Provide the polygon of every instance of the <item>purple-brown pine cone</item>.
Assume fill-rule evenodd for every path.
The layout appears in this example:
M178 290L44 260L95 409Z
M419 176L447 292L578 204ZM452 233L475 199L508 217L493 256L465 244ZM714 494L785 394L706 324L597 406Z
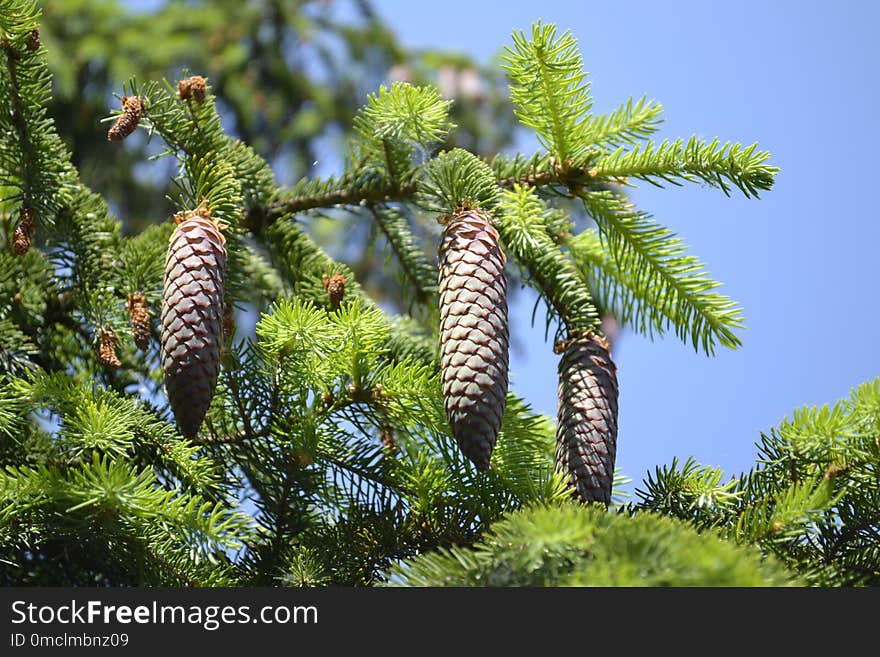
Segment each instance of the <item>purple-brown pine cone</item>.
M559 397L556 454L556 468L567 476L576 496L583 502L603 502L610 505L615 462L618 425L618 385L615 365L611 358L607 342L600 337L586 333L567 341L559 365Z
M192 437L196 435L206 414L215 390L220 367L226 251L222 234L204 206L198 210L186 213L171 236L166 259L161 320L162 362L166 391L180 431L184 436Z
M504 267L505 257L498 243L498 234L487 215L472 210L458 213L447 222L443 235L439 255L440 333L442 386L447 417L453 433L463 453L481 470L488 470L491 454L501 427L508 386L508 357L509 335Z

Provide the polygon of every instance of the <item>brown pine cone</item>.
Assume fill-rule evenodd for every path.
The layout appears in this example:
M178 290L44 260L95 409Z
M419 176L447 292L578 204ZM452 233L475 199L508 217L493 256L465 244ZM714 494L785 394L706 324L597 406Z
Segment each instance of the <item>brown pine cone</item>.
M37 213L35 208L26 206L22 206L20 210L20 221L14 232L13 239L13 251L18 255L23 255L29 250L37 227Z
M200 103L204 102L206 94L206 81L204 76L196 75L180 80L178 84L177 96L182 100L194 99Z
M488 470L490 459L502 422L508 386L508 357L509 333L506 294L507 283L504 271L505 257L498 243L498 235L488 215L475 210L457 212L446 224L439 253L440 333L442 385L447 417L454 436L464 454L481 470Z
M123 139L133 133L137 126L142 116L144 108L143 100L139 97L135 96L123 96L121 100L122 112L118 117L113 125L108 131L108 139L114 141L118 141Z
M189 437L196 435L210 405L215 390L220 368L226 259L225 239L206 207L202 207L195 211L187 212L183 218L177 217L178 225L171 236L166 259L161 324L162 361L166 391L178 425L183 435Z
M38 26L34 26L31 31L26 41L26 46L29 51L34 52L40 49L41 42L40 31Z
M607 341L588 332L570 339L563 347L563 354L559 364L558 413L556 456L556 469L566 475L576 497L585 503L597 501L610 504L615 462L618 425L618 385L615 365L611 358Z
M125 307L131 317L131 328L134 341L137 347L143 351L148 349L151 336L150 311L144 295L139 292L128 294Z
M99 342L98 352L99 360L102 366L112 371L120 368L122 364L117 355L116 348L118 342L118 338L112 327L106 327L99 330L98 334Z
M327 278L323 281L330 303L330 307L333 311L338 308L344 298L346 281L344 277L340 274L335 274Z

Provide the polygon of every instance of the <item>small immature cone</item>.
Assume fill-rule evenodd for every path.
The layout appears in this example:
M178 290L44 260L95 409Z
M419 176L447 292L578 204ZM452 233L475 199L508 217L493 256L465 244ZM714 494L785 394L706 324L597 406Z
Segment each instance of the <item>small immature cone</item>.
M39 28L36 26L32 28L32 29L26 41L26 45L27 49L33 52L37 51L41 44L41 40Z
M144 108L143 101L140 97L134 96L123 96L121 100L122 112L108 132L108 139L112 141L118 141L123 139L133 133L142 117Z
M18 255L23 255L28 251L31 245L33 236L37 227L37 216L36 209L28 206L22 206L20 212L20 221L14 232L13 239L13 251Z
M508 386L508 362L509 333L506 294L507 283L504 271L505 257L498 243L498 234L487 215L474 209L457 212L447 223L442 238L439 254L440 332L442 387L447 417L453 433L463 453L481 470L488 470L491 456L502 422Z
M177 95L182 100L194 99L200 103L204 102L206 93L206 81L204 77L199 75L195 75L178 81L178 88Z
M343 300L345 291L345 278L340 274L334 274L334 275L324 280L324 286L329 298L331 309L336 310Z
M161 318L161 353L166 391L179 428L184 436L195 437L211 403L219 374L221 353L226 258L225 239L206 207L202 206L198 210L185 213L184 218L174 217L179 222L170 239L166 260Z
M120 368L122 364L117 355L116 350L118 339L114 331L110 326L99 330L98 334L99 342L98 352L99 360L102 366L112 371Z
M385 450L393 452L397 446L392 427L381 427L380 434L380 440Z
M131 317L131 328L135 344L144 352L148 349L151 336L151 329L150 322L151 316L144 294L137 292L128 295L125 307Z
M559 397L556 454L556 468L567 476L574 495L583 502L603 502L610 505L615 462L618 425L618 385L615 365L611 358L607 342L602 338L587 332L572 338L564 344L559 367Z

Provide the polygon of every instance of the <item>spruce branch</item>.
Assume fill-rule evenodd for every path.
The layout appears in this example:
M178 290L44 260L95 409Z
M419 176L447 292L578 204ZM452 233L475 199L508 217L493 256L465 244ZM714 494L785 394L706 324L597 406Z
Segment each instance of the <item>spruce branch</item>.
M71 459L95 450L118 457L132 458L139 449L138 457L146 457L152 465L174 476L202 494L213 495L219 490L218 465L208 458L196 459L197 447L180 437L171 425L157 417L150 408L138 401L115 391L101 389L92 382L78 382L60 372L52 374L37 373L28 380L15 380L13 388L18 394L27 398L29 404L36 409L51 410L58 414L59 422L56 446Z
M800 581L774 560L763 559L759 551L751 547L737 546L710 532L698 533L686 524L648 513L631 517L621 514L607 514L590 507L555 504L532 504L494 524L474 545L444 548L420 555L396 565L393 571L397 585L414 586L675 586L703 585L742 586L795 585Z
M389 478L376 473L375 468L367 467L363 467L340 458L325 450L319 450L315 453L318 458L326 461L334 466L350 472L354 476L367 480L400 494L407 495L412 495L413 491L404 484L393 480Z
M367 102L354 118L353 127L358 137L352 144L353 153L351 159L358 162L355 170L374 164L384 168L390 180L405 179L412 170L415 156L427 157L429 149L442 140L454 125L448 118L451 100L443 100L436 87L419 87L396 81L388 88L381 86L377 94L368 95Z
M636 507L685 519L699 528L715 527L735 541L755 544L801 574L814 586L876 584L880 579L877 545L878 519L876 511L880 493L875 469L880 448L876 439L880 415L880 377L856 387L849 397L830 406L801 408L778 426L761 435L757 467L724 483L720 468L700 467L691 458L681 467L674 460L670 467L660 468L646 481L646 488L635 491L642 500Z
M594 145L605 148L618 146L624 144L634 144L656 132L662 119L660 119L663 109L659 103L644 96L634 103L632 98L609 114L593 115L588 118L586 130L589 142Z
M171 560L190 571L197 570L228 548L237 548L250 531L250 523L244 514L230 510L219 504L207 502L194 495L188 495L163 488L151 470L137 468L128 463L95 454L92 459L81 462L78 467L61 470L55 466L43 464L35 467L8 468L0 474L0 522L15 522L39 530L46 518L54 518L71 536L87 538L98 521L111 543L113 538L139 548L135 551ZM107 554L113 561L124 564L133 555L130 551L117 551L115 555ZM157 582L167 581L163 575L158 575Z
M593 277L598 282L614 285L619 282L619 310L636 322L635 327L661 331L663 327L672 325L680 338L691 342L695 349L712 355L717 343L729 348L737 348L742 343L733 330L744 327L741 310L728 298L714 291L721 285L707 276L703 266L695 256L688 255L682 241L666 228L658 224L646 213L635 209L629 201L610 191L588 192L581 196L585 207L598 224L602 245L611 257L610 261L592 255L591 265L600 268ZM581 261L591 258L589 236L574 241L574 252ZM605 298L614 298L615 291L606 289L602 293Z
M349 268L333 260L292 220L274 222L268 230L265 237L270 259L286 278L296 294L319 305L325 306L329 303L323 284L323 276L332 273L341 273L347 281L346 294L352 298L360 298L365 307L375 307L375 303L358 284ZM436 360L436 345L417 333L414 322L404 316L390 317L386 343L387 354L395 360L418 354L432 363Z
M479 208L491 212L498 204L498 189L495 178L490 167L476 156L459 148L439 154L423 167L423 176L419 184L419 194L416 202L427 210L444 213L453 213L459 208Z
M355 206L410 202L422 195L439 199L436 183L431 180L438 172L424 165L412 175L417 182L388 181L385 177L370 174L369 170L357 171L346 178L304 179L291 189L284 191L281 196L262 208L253 208L248 218L248 228L256 233L261 232L279 218L289 214L298 214L314 210L344 206ZM599 178L596 170L592 167L558 166L555 159L545 153L537 153L530 157L518 155L512 158L500 155L494 157L490 163L498 187L508 189L516 185L554 189L571 196L572 190L595 189L607 189L607 182ZM445 201L436 201L428 206L435 210L442 205L446 208ZM476 190L458 190L453 196L463 191L474 194Z
M16 375L23 375L35 369L38 365L31 359L38 356L40 350L30 337L25 334L15 323L8 318L2 317L0 321L0 373L8 373Z
M20 57L11 44L6 43L2 44L6 60L6 64L9 75L9 93L12 109L11 116L12 123L16 130L22 150L26 150L29 142L29 132L25 122L23 105L19 88L18 71L17 61ZM23 192L23 204L28 207L31 203L32 195L28 187Z
M859 540L866 542L875 542L880 534L880 510L854 522L846 523L840 532L830 541L826 562L830 564L843 555L845 550L850 544ZM871 573L871 570L866 568L863 572Z
M415 291L415 300L422 304L433 303L437 295L437 279L436 268L429 263L417 239L410 229L405 215L400 209L388 206L369 206L373 217L395 254L405 277L408 286Z
M635 493L644 500L642 508L659 511L684 520L689 520L699 527L704 528L721 525L741 502L745 492L739 489L737 478L731 478L724 483L724 472L719 468L708 466L701 466L690 456L680 468L676 457L669 466L658 466L653 473L649 473L644 483L645 489L637 489Z
M710 186L720 188L726 195L730 194L731 184L739 188L746 197L758 197L760 191L768 190L772 187L778 168L767 164L770 152L757 150L757 143L744 147L737 143L726 142L722 143L716 138L708 143L692 135L686 142L681 139L673 141L665 140L659 144L651 141L638 145L627 151L622 146L613 152L596 159L594 166L599 176L609 180L624 180L629 177L637 178L661 187L662 181L677 185L681 184L681 180L691 182L702 180Z
M333 185L319 184L312 181L312 187L328 187L319 191L294 192L268 206L263 216L257 215L252 218L249 226L252 230L257 231L281 217L291 214L296 214L315 209L349 205L354 206L366 204L375 204L409 200L419 187L414 183L383 182L377 185L370 183L363 186L337 187Z
M530 39L523 31L513 33L513 45L506 48L501 64L511 81L510 96L517 116L522 124L535 130L542 145L564 166L582 163L590 152L589 127L588 119L592 106L586 74L575 38L567 31L557 38L555 24L542 25L540 21L532 25Z
M526 280L536 287L541 297L545 299L551 314L559 318L567 333L577 329L596 329L599 317L584 279L568 256L561 251L548 234L546 228L549 210L532 189L515 185L512 190L505 190L502 195L499 229L503 242L516 261L524 266L527 272Z
M159 134L175 154L203 156L212 151L218 152L223 150L228 138L224 135L219 115L216 110L213 94L207 93L203 103L188 104L177 95L173 87L166 81L162 85L153 81L139 85L133 78L124 86L125 96L135 96L141 98L145 109L139 125L151 134L155 132ZM210 86L206 86L206 91L210 91Z
M19 200L22 207L34 211L40 225L52 226L56 212L65 205L64 189L73 183L75 175L69 161L69 156L46 109L51 96L51 82L44 49L31 47L33 31L40 14L33 1L9 2L0 13L0 50L3 56L4 69L0 77L0 131L7 135L0 143L0 185L7 185L18 190L18 194L6 197Z

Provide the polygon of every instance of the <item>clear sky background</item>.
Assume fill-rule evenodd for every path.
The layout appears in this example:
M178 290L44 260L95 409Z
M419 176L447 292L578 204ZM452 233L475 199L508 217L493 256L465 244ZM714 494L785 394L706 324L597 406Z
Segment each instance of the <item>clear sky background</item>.
M539 18L571 31L578 40L591 83L596 112L609 111L631 96L647 95L663 103L666 118L656 138L697 136L758 144L781 170L773 190L752 201L695 185L658 190L644 183L632 193L637 204L680 235L724 287L720 290L743 305L747 329L740 334L745 345L733 352L722 347L714 358L699 354L672 334L654 341L626 331L616 344L620 391L618 466L638 487L649 469L691 456L735 475L755 464L759 436L800 406L829 403L848 395L851 387L880 375L880 296L878 292L880 225L872 195L880 149L877 131L880 3L865 2L611 2L507 0L503 2L375 0L375 6L406 46L462 50L484 63L509 42L512 29L525 30ZM529 327L532 298L512 308L516 341L528 349L512 351L512 389L543 413L556 416L556 358L543 340L543 326Z

